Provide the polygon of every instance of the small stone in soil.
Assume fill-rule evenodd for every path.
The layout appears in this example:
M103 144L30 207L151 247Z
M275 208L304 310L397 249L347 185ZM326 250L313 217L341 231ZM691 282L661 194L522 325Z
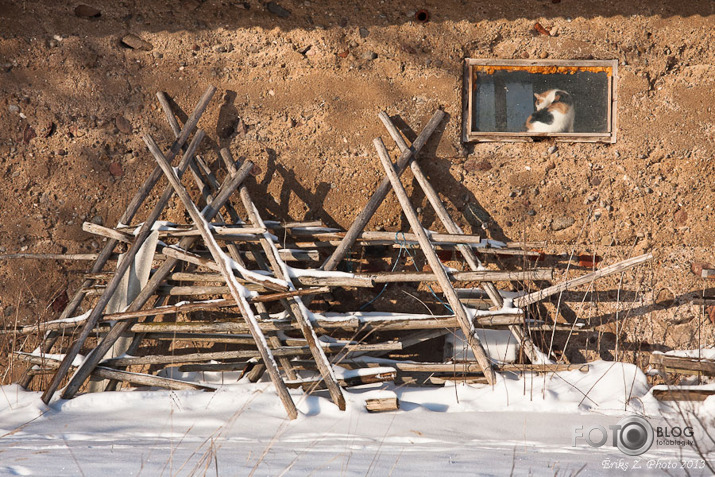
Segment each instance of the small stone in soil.
M92 223L98 225L103 225L104 221L103 222L103 217L96 215L91 220Z
M77 17L84 18L97 18L101 16L101 12L97 9L88 5L80 4L75 8L74 12Z
M122 46L132 49L136 50L140 50L149 51L153 49L153 45L150 43L133 34L129 34L122 37L121 42Z
M481 172L486 171L492 169L492 165L486 160L477 161L476 159L471 159L466 161L464 165L464 169L469 172Z
M115 120L115 124L118 130L124 134L128 134L132 132L132 128L131 124L127 119L120 115L121 116L117 116Z
M23 133L23 141L27 144L34 138L36 137L36 134L33 128L28 124L27 124Z
M575 221L572 217L564 216L562 217L558 217L553 220L551 226L552 230L556 231L563 230L573 225Z
M378 57L377 53L376 53L372 51L365 51L361 56L364 60L368 60L368 61L376 59Z
M13 315L15 312L15 307L11 305L8 306L4 308L4 315L5 317L9 317Z
M111 175L115 177L120 177L124 175L123 170L120 164L116 162L114 162L109 165L109 171Z
M362 39L363 37L363 39L368 37L370 33L368 29L364 27L360 27L359 30L359 34Z
M266 4L266 7L269 12L281 18L286 18L290 16L291 12L287 10L275 2L271 1Z

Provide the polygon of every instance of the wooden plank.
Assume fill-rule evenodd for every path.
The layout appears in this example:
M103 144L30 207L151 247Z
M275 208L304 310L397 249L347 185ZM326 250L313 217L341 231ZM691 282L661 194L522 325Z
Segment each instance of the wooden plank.
M135 373L118 370L102 366L98 366L90 373L94 376L103 379L117 380L140 386L160 387L165 389L178 390L201 390L213 392L216 388L195 383L167 378L141 373ZM56 371L60 365L60 361L50 357L32 355L23 353L18 355L18 357L35 365L41 365Z
M387 366L392 367L402 372L477 374L482 373L482 368L479 363L471 362L443 363L390 361L378 362L368 362L349 360L343 360L340 365L351 369L363 367L376 367ZM589 364L502 364L493 366L501 372L523 373L521 372L538 373L547 373L573 371L577 370L585 373L589 371Z
M365 407L368 412L383 412L394 411L399 409L399 401L396 395L392 397L374 398L369 398L365 400Z
M659 385L652 389L653 396L660 401L693 401L697 402L704 401L709 397L715 395L715 390L711 389L698 389L690 388L686 389L674 386L668 387L670 388L661 389Z
M702 359L687 357L671 356L658 353L653 353L650 358L650 365L657 368L663 368L667 371L685 374L690 374L711 376L715 376L715 361L706 359Z
M417 235L421 249L425 256L442 289L443 293L454 313L476 359L482 365L486 377L492 385L496 383L496 375L475 331L473 323L468 317L465 309L460 301L440 260L421 224L418 217L396 172L385 147L380 138L376 138L373 142L376 148L383 167L398 198L402 209L406 216L414 233Z
M597 279L616 273L621 272L640 264L653 258L653 253L646 254L631 258L576 278L545 288L524 296L514 299L514 305L517 307L524 307L542 300L548 297L574 287L591 283Z
M357 375L345 376L337 380L339 385L344 388L384 382L394 381L397 375L397 371L393 369L380 368L373 370L365 369L366 372ZM297 388L302 387L305 391L310 391L318 389L325 389L325 381L321 378L305 379L300 380L286 381L286 385L290 388Z

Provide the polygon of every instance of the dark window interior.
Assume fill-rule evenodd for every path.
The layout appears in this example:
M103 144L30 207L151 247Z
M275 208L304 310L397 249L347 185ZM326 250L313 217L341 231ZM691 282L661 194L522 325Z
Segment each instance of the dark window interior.
M520 71L497 70L489 74L478 72L475 77L476 83L473 94L472 132L526 132L525 121L534 110L534 93L542 93L551 89L560 89L569 93L573 100L575 110L574 133L608 133L608 74L604 72L579 71L574 73L545 74Z

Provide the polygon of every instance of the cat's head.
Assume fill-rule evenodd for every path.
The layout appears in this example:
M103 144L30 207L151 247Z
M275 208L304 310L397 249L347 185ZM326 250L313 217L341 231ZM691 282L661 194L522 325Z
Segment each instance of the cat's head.
M540 110L545 108L554 102L557 90L549 90L542 93L534 93L535 101L535 106L536 110Z
M535 100L535 104L536 110L540 110L547 107L553 103L562 101L568 104L572 104L571 103L570 95L566 92L562 90L555 89L551 89L546 91L542 93L534 93Z

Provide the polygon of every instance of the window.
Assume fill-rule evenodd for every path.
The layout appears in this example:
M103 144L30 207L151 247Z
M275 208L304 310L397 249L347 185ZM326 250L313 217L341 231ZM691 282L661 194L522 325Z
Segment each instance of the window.
M586 61L554 60L494 60L466 59L464 76L464 141L531 141L546 137L552 137L559 141L615 143L616 138L616 106L617 60L590 60Z

